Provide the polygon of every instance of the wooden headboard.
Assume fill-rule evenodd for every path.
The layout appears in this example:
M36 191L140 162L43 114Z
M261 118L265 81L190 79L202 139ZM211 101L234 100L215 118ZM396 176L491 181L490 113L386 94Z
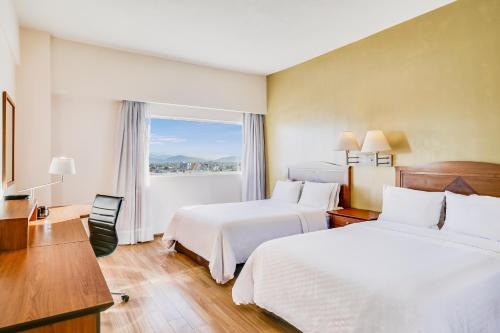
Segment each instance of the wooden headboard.
M328 162L311 162L288 167L288 179L296 181L305 181L329 183L337 183L341 184L341 188L339 196L339 206L346 208L351 207L351 166L339 165Z
M468 195L473 194L486 195L500 197L500 164L477 162L452 161L450 162L438 162L416 167L396 167L396 186L401 187L427 191L443 191L447 190L456 193Z

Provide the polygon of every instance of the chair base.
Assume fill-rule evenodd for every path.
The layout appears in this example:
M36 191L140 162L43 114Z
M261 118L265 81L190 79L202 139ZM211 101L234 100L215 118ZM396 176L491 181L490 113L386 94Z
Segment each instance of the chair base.
M128 302L129 300L129 295L125 294L127 293L119 292L111 292L112 295L115 295L120 296L123 302Z

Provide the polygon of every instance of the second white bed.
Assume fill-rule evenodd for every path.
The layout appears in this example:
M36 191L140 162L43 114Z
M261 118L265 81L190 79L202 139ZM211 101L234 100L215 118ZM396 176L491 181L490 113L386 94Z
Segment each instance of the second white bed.
M500 332L500 243L494 241L431 229L422 228L387 222L366 222L346 227L279 239L263 243L249 258L238 278L233 289L233 299L238 304L254 303L278 315L304 332L473 332Z

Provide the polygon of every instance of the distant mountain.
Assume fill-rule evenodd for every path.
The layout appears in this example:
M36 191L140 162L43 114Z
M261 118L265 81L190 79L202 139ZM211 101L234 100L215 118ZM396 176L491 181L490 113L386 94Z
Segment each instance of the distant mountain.
M149 157L150 162L157 163L165 162L169 159L168 158L172 157L171 155L157 154L151 153L149 156Z
M213 160L214 162L229 163L239 162L241 159L240 157L236 156L226 156L228 157L224 157L217 159Z
M173 155L154 154L150 154L149 160L153 163L168 163L191 162L210 162L208 161L223 163L234 163L240 161L240 157L236 156L228 156L212 160L202 158L198 157L194 157L182 155L178 155L172 156Z
M183 155L175 155L177 156L172 156L168 158L167 158L165 162L169 162L173 163L180 162L203 162L208 161L205 159L196 157L192 157Z

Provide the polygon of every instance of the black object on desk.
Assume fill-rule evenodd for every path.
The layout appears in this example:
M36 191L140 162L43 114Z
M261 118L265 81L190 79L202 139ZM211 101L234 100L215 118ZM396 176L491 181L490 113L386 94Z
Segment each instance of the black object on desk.
M49 215L49 208L45 206L41 206L37 208L37 219L44 219L48 217Z
M28 194L25 194L21 195L6 195L4 196L4 200L25 200L30 199L30 195Z

